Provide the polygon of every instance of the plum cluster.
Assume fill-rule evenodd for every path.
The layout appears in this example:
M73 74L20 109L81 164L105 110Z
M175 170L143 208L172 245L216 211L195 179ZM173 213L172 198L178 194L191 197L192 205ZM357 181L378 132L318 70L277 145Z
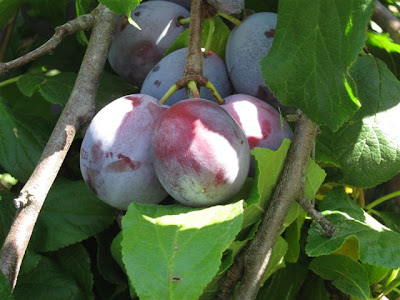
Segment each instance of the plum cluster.
M184 1L148 1L141 4L132 12L132 16L141 28L141 32L121 19L109 55L110 64L119 75L135 85L141 85L140 94L128 95L113 101L96 114L87 130L81 146L80 165L83 178L95 194L105 202L119 209L126 209L131 202L154 204L161 202L169 195L180 203L195 207L202 207L226 203L239 191L248 176L254 176L254 164L250 155L250 149L261 147L277 150L285 138L292 138L292 130L276 109L266 102L271 98L261 75L259 60L267 54L272 43L276 21L276 13L258 13L250 16L232 31L227 44L226 63L213 52L203 53L203 75L211 81L225 101L221 106L213 101L213 95L205 88L200 88L200 98L188 99L183 89L170 96L168 105L160 104L159 99L183 76L188 50L183 48L161 57L169 45L185 27L178 21L191 15L185 8L175 3ZM229 3L237 8L243 1L208 1L229 11ZM150 23L155 17L158 22Z

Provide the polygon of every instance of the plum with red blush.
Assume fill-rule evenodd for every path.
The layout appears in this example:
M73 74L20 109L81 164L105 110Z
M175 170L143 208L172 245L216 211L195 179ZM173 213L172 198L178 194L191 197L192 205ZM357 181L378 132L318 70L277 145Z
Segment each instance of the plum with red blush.
M160 105L156 99L148 95L140 94L133 94L115 100L106 106L96 114L86 132L81 146L80 159L80 165L82 176L89 187L101 200L118 209L126 209L131 202L153 204L161 202L168 194L161 185L154 170L151 152L151 139L156 123L167 108Z
M194 207L205 207L225 203L240 190L248 175L250 160L249 146L246 137L237 123L222 107L215 103L204 99L187 99L170 106L161 117L155 128L152 141L154 158L154 165L157 176L164 187L171 196L183 204Z

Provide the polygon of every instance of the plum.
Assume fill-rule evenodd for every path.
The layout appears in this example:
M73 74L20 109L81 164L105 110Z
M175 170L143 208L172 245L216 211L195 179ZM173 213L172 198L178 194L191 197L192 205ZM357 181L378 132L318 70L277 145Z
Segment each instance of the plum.
M293 135L292 131L286 120L282 119L278 111L270 105L263 101L253 96L241 94L229 95L224 99L225 103L222 106L238 123L244 132L248 140L251 149L258 147L267 148L273 150L277 150L280 146L284 138L292 139Z
M151 137L157 121L165 111L166 107L160 105L156 99L148 95L138 94L132 94L115 100L99 111L93 119L83 139L80 155L80 166L82 175L86 183L99 198L110 205L119 209L126 209L131 202L146 203L152 204L161 202L167 195L156 176L153 165L151 150Z
M118 26L111 45L108 57L109 62L114 71L124 79L134 85L141 85L148 73L161 59L165 51L187 26L179 24L180 19L190 17L189 11L180 5L166 1L142 2L136 9L131 12L131 18L141 27L141 31L129 24L125 18L121 20Z
M148 94L158 99L162 97L174 83L180 79L183 75L187 56L187 48L182 48L172 52L166 56L150 71L142 85L141 93ZM232 94L232 88L224 61L216 54L210 51L208 55L203 54L203 75L211 81L222 97L225 97ZM170 105L187 98L185 89L181 89L175 93L168 99L167 104ZM209 100L214 100L214 98L208 89L204 87L200 87L200 97Z
M250 161L249 145L243 132L235 120L221 107L216 103L203 99L196 98L181 101L168 108L157 123L152 140L154 159L154 168L161 183L171 196L183 204L195 207L201 207L219 204L226 202L240 190L248 174Z
M189 10L191 5L191 0L165 0L167 1L175 3L180 5L184 7ZM155 1L153 0L148 0L151 1Z
M237 93L251 95L266 101L277 106L277 101L269 90L263 78L260 66L261 59L267 55L272 45L274 39L275 29L277 21L277 14L269 12L260 12L252 15L245 19L241 25L233 29L228 39L226 47L226 62L229 75L233 86Z
M207 2L219 11L228 14L239 14L244 8L244 0L207 0Z
M236 94L224 98L225 102L222 106L238 123L242 129L249 143L250 149L257 147L267 148L273 150L278 150L284 138L292 139L293 135L292 131L286 120L282 119L278 111L265 102L253 96L241 94ZM254 176L254 160L251 159L250 176Z

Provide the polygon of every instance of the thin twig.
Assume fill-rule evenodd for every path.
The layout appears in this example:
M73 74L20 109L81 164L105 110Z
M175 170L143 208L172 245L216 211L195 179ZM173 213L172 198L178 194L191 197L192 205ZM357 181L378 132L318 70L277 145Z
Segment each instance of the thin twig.
M58 172L77 131L82 126L90 121L95 111L95 98L100 75L103 70L112 36L117 20L117 16L104 6L100 5L95 10L93 23L92 17L87 19L90 24L94 24L90 40L76 81L68 102L59 119L36 167L30 178L21 191L20 195L15 201L18 208L16 216L0 253L0 267L13 289L16 283L21 263L30 239L36 221L48 192L56 177ZM82 27L88 28L88 24Z
M302 197L297 200L300 205L301 205L303 209L311 219L320 225L322 229L322 232L325 236L332 237L334 233L335 229L335 227L327 220L325 216L314 208L311 202L304 197Z
M54 34L47 42L36 49L30 52L23 56L11 61L4 63L0 63L0 76L11 70L22 66L46 54L53 52L56 48L66 36L73 34L81 30L87 30L93 27L95 20L94 14L95 10L90 14L86 14L68 22L67 23L56 28Z
M400 20L395 16L383 5L378 0L375 2L375 6L374 11L372 16L372 20L378 24L384 31L389 33L390 36L395 42L400 43Z

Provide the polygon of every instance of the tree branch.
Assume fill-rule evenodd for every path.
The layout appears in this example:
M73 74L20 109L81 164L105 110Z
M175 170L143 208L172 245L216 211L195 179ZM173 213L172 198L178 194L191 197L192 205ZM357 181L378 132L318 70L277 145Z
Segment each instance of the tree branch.
M304 197L302 197L297 200L300 205L301 205L303 209L311 219L320 225L322 229L322 232L325 236L332 237L334 233L335 229L336 228L332 225L330 223L321 212L317 211L313 206L311 202Z
M20 67L44 55L52 52L61 42L65 37L81 30L88 30L93 27L95 20L95 14L98 12L95 10L90 14L86 14L68 22L67 23L56 28L54 34L47 42L36 49L30 52L23 56L11 61L4 63L0 63L0 75L2 75L14 68Z
M16 216L0 253L0 267L13 289L16 283L21 263L30 239L36 221L49 190L55 179L63 161L78 129L90 121L95 111L95 100L98 83L106 60L109 47L116 24L117 16L104 6L100 5L95 10L94 17L85 18L90 24L94 24L89 43L76 81L68 102L59 119L36 167L30 178L21 191L20 196L15 200L18 210ZM88 28L89 24L81 27Z
M374 11L372 16L372 20L378 24L384 31L389 33L390 36L395 42L400 43L400 20L395 16L383 5L378 0L375 2L375 6Z

